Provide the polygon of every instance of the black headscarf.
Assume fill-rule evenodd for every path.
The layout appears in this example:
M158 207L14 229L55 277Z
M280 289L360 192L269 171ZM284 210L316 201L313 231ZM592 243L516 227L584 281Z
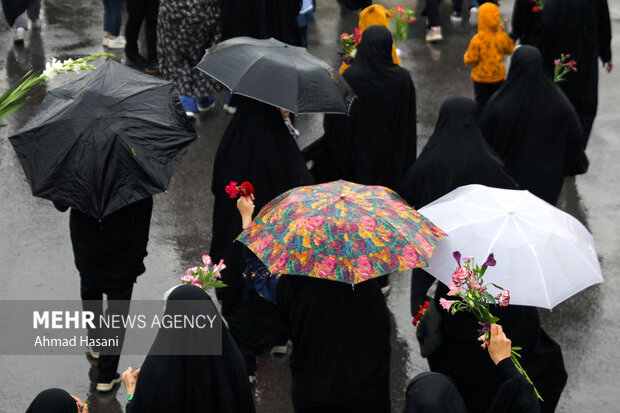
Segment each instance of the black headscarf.
M193 356L166 355L148 355L141 367L133 400L127 405L127 412L167 413L172 412L203 412L251 413L255 410L243 358L224 324L222 324L222 356L197 355ZM182 314L182 310L174 302L181 300L204 301L204 313L213 314L217 311L208 294L198 287L187 285L181 285L172 291L167 299L166 315ZM160 351L169 345L171 331L167 329L160 329L153 344ZM199 339L195 329L190 329L187 336L188 345L198 346L205 342ZM174 335L174 340L179 340L178 331Z
M240 215L236 207L236 200L229 198L224 189L232 181L241 182L248 181L254 186L256 212L275 197L294 187L314 184L313 180L297 144L285 125L280 112L277 108L251 99L239 98L237 109L226 130L216 153L213 172L212 191L214 195L213 229L210 253L214 260L224 259L227 268L222 272L222 280L229 286L217 290L218 298L223 301L222 311L238 344L244 347L271 346L271 337L265 334L265 326L273 325L274 306L255 295L248 300L243 299L244 282L242 276L245 267L244 248L241 244L233 242L242 230Z
M321 141L309 149L307 157L312 158L316 155L317 180L326 182L337 179L343 179L362 184L386 186L395 189L407 170L415 160L417 135L416 128L416 103L415 88L409 72L394 63L391 56L393 40L390 31L383 26L375 25L366 29L352 65L345 72L343 76L357 96L352 105L348 118L344 115L326 115L324 123L325 133Z
M348 284L296 275L282 275L276 289L278 309L287 326L287 332L293 344L290 365L292 376L292 387L293 405L312 406L319 411L343 411L371 411L375 413L389 412L390 323L388 310L379 285L374 279L355 285L354 289Z
M554 82L544 68L541 54L536 48L529 46L520 46L513 54L507 78L489 101L480 119L480 129L491 146L503 161L510 173L522 189L527 190L555 206L562 187L564 176L579 174L587 171L588 162L582 146L582 132L575 109Z
M69 393L64 390L57 388L50 388L39 393L31 403L29 407L27 408L26 413L78 413L76 402Z
M449 97L442 103L434 131L415 163L408 171L401 184L399 193L415 208L420 208L461 186L471 184L480 184L497 188L516 189L516 184L497 155L485 140L477 126L478 111L474 101L463 97Z
M406 396L406 404L403 413L466 413L468 412L462 398L454 384L447 376L438 373L428 372L417 374L408 385Z
M222 0L221 27L223 40L239 36L247 36L262 39L273 38L292 45L301 46L301 36L297 20L297 16L301 10L302 0Z

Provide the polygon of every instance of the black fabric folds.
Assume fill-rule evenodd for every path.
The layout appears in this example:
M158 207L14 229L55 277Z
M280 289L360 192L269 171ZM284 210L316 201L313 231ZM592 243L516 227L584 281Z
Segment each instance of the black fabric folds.
M247 300L243 300L244 282L242 275L245 268L244 246L233 242L242 230L240 215L236 207L236 200L229 198L224 189L232 181L241 182L248 181L254 186L256 212L275 197L294 187L313 184L313 177L307 169L302 155L294 139L288 131L277 108L254 100L240 97L237 111L231 120L219 145L214 162L212 192L215 198L213 217L213 232L210 253L214 260L224 259L227 267L222 273L222 280L229 286L217 290L218 297L222 302L222 312L237 343L243 347L256 347L256 353L272 345L273 338L268 333L275 323L275 306L255 294L251 294Z
M325 135L305 151L306 158L315 160L314 175L318 182L327 182L340 179L368 185L380 185L395 189L407 170L415 162L417 137L416 126L416 101L415 88L409 72L393 63L391 54L393 41L391 34L386 27L375 25L366 29L354 61L350 68L342 75L357 95L350 109L349 117L342 115L326 115L324 122Z
M222 0L221 26L222 40L242 36L247 36L259 39L266 39L272 37L285 43L301 47L301 35L297 20L297 16L301 10L302 0Z
M390 326L388 310L378 282L372 280L357 284L354 288L347 284L295 275L282 275L276 289L278 310L286 324L289 337L293 344L290 365L292 376L292 399L296 412L362 412L385 413L390 411L389 389L390 341Z
M99 220L72 208L70 215L70 234L74 254L75 264L82 277L86 277L91 285L95 285L102 291L108 291L121 290L134 283L137 277L146 271L143 262L147 254L147 248L153 204L153 198L149 197L129 205Z
M224 324L222 322L222 356L197 355L193 356L181 356L177 355L163 356L148 355L141 367L133 400L127 405L126 412L131 413L208 412L251 413L255 410L243 358ZM215 310L214 305L207 293L197 287L189 285L181 285L172 291L167 301L166 310L167 315L185 314L174 302L181 300L204 301L204 314L214 314ZM165 348L172 332L160 329L153 344L160 350ZM201 343L200 333L192 329L187 331L188 345L197 346ZM179 332L175 332L174 339L179 340ZM211 334L204 330L202 334Z
M57 388L52 388L43 391L38 394L27 409L25 413L78 413L76 402L69 393L64 390Z
M399 193L415 208L420 208L461 186L471 184L480 184L497 188L516 189L516 184L497 155L485 140L477 126L478 113L476 104L470 99L462 97L449 97L442 103L435 129L413 166L408 170L399 187Z
M520 46L513 54L507 78L499 89L489 101L480 119L480 129L490 145L503 161L506 167L521 189L525 189L553 205L557 202L563 183L564 176L570 176L587 172L588 162L582 146L582 130L575 110L566 97L553 81L544 67L541 54L536 48L529 46Z

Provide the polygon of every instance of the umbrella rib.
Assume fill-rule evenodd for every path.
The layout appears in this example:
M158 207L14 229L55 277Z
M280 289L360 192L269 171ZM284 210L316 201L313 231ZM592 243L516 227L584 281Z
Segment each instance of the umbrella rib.
M549 309L551 306L551 302L548 293L547 284L542 274L542 269L540 265L540 261L538 256L535 250L528 240L523 232L519 226L515 225L518 232L526 243L532 254L534 258L536 263L536 267L538 268L538 273L543 285L543 289L547 303Z

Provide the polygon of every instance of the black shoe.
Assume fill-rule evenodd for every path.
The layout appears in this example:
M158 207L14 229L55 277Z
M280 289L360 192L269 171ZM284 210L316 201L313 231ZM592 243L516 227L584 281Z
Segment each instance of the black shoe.
M143 56L136 52L129 51L125 48L125 54L127 63L131 64L130 65L142 70L146 68L147 66L147 61Z
M114 377L115 378L107 379L98 379L96 386L97 391L102 393L111 391L114 387L117 384L121 382L121 378L119 374L117 372Z

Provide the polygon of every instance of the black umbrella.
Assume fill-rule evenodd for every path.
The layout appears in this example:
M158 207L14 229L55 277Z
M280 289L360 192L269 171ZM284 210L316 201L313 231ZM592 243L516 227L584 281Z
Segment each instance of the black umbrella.
M225 41L209 49L196 67L226 86L234 93L252 98L287 110L294 113L347 113L355 94L339 73L326 62L308 53L304 48L288 45L272 38L263 40L246 37L237 37Z
M7 22L9 26L13 26L15 21L19 15L26 11L30 4L31 4L32 0L2 0L2 6L5 17Z
M94 71L72 83L49 91L37 112L19 132L9 138L19 158L34 195L72 207L96 218L101 218L127 205L166 190L175 169L183 156L197 136L182 108L176 91L171 83L142 73L110 60Z

